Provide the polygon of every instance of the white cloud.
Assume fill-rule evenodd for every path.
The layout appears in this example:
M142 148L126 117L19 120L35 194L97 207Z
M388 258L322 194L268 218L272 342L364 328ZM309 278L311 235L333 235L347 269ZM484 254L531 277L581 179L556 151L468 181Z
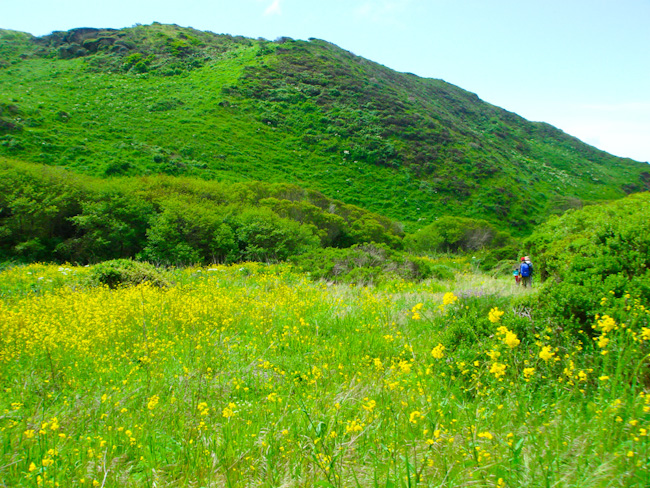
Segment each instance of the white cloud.
M264 13L264 15L268 16L273 15L280 15L281 13L281 0L272 0L271 4L267 7Z

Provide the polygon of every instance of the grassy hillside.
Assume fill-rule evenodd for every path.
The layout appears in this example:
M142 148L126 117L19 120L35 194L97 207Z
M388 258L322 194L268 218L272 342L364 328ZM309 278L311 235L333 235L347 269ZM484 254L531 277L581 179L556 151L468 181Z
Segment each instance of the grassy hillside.
M481 101L477 96L444 82L398 73L320 40L298 41L283 38L275 42L212 34L174 26L156 24L119 30L80 29L39 38L10 31L0 31L0 154L98 176L169 174L232 182L256 180L294 183L399 220L411 231L445 214L485 218L522 234L548 215L590 201L620 198L627 192L644 189L650 179L646 165L605 154L545 124L533 123Z

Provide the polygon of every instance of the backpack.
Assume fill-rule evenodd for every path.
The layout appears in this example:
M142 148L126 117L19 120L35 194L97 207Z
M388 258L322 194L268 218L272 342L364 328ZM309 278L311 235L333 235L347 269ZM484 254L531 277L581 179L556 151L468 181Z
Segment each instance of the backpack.
M530 265L526 262L525 262L521 264L521 276L524 277L529 277L531 273L531 269Z

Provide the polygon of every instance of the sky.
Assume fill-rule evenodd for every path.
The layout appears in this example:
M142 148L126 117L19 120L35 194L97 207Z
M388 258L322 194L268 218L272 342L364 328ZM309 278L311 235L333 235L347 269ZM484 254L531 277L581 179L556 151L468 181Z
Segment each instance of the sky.
M398 71L413 73L422 77L441 79L475 93L485 101L520 115L528 120L547 122L593 146L619 156L650 163L650 0L252 0L112 0L108 2L89 2L85 0L0 0L0 27L42 35L78 27L102 27L119 28L155 22L168 23L221 33L273 40L283 36L299 39L319 38L333 43L344 49Z

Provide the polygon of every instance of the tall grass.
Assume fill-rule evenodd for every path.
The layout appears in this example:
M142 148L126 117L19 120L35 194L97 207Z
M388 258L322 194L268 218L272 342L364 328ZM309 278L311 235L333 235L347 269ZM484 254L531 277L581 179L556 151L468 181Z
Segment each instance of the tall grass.
M554 329L528 305L531 295L508 282L471 274L459 275L456 284L430 282L369 288L310 282L286 266L247 264L228 267L191 268L170 272L174 287L160 288L145 284L114 289L88 285L86 269L35 265L5 269L0 276L0 483L5 486L378 486L385 487L444 486L646 486L648 482L650 394L638 367L649 348L648 313L641 304L630 302L626 325L603 318L595 324L593 344L584 344Z

